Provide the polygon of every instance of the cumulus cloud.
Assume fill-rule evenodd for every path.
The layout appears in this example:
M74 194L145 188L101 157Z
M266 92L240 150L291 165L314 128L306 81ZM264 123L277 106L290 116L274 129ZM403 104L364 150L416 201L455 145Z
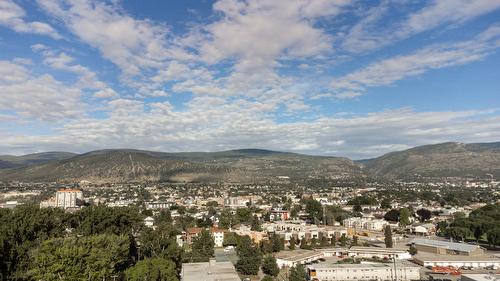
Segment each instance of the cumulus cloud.
M77 88L65 85L48 74L37 76L33 74L24 66L8 61L0 61L0 109L14 114L20 117L56 122L78 117L85 114L85 107L81 99L82 92Z
M112 113L109 118L103 120L86 118L65 125L57 136L46 136L22 138L18 136L6 137L0 146L0 150L12 150L17 145L49 149L78 150L83 151L107 147L130 147L171 151L211 151L249 147L259 147L280 150L348 156L356 158L363 158L376 156L398 149L404 149L417 145L455 140L468 142L491 141L500 139L500 117L494 115L495 110L466 111L417 112L407 108L358 115L344 116L324 117L308 122L278 123L263 115L255 114L255 110L246 110L234 105L225 104L223 99L205 97L192 102L192 109L188 112L176 112L169 103L154 103L150 111L144 111L144 103L123 99L113 101L109 103Z
M11 0L4 0L0 2L0 25L4 25L12 29L17 32L26 33L32 33L36 34L47 35L55 39L60 39L61 37L49 24L42 22L35 21L31 22L25 21L26 13L23 8Z
M161 67L163 61L169 58L189 58L189 54L173 47L167 47L166 35L168 28L163 25L158 25L148 20L137 20L125 14L113 6L103 2L99 2L82 0L78 1L52 0L37 0L41 7L50 14L62 21L68 28L72 32L82 40L100 51L103 56L119 66L125 74L138 75L140 71L145 69Z

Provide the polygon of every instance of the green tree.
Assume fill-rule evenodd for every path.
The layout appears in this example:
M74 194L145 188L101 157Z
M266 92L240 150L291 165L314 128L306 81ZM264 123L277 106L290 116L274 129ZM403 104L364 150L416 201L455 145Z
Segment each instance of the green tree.
M310 198L306 200L306 207L305 209L308 214L310 220L314 222L315 223L321 222L323 217L323 209L321 203L310 197Z
M390 226L391 225L386 225L384 231L384 236L385 236L384 240L386 248L392 248L393 246L392 230Z
M304 281L306 277L306 273L305 268L301 265L297 265L297 266L290 268L289 279L289 281Z
M251 228L252 231L262 231L262 229L260 221L256 215L254 215L252 219Z
M235 223L236 225L235 219L231 212L228 210L226 209L221 212L221 213L218 226L219 227L223 229L227 229L231 228Z
M340 238L341 247L346 247L347 243L347 236L343 233Z
M398 222L399 220L400 211L395 209L393 209L389 211L384 215L384 219L387 221L394 222Z
M356 204L353 206L353 211L356 212L362 212L363 210L361 206L362 205Z
M405 208L401 208L399 211L399 220L400 226L404 227L410 224L410 219L411 213L409 209Z
M158 281L165 280L178 281L179 279L177 275L176 264L170 260L159 258L152 258L139 261L139 262L125 271L125 280L130 281Z
M499 227L495 227L497 228L492 229L487 232L487 240L490 245L500 246L500 229Z
M296 242L294 237L293 236L290 238L289 245L289 249L291 250L295 250L296 246Z
M419 220L422 222L424 222L428 220L432 217L432 212L430 210L424 208L417 210L417 212L416 212L419 217Z
M391 200L389 198L385 198L381 201L380 205L381 209L388 210L386 209L390 209L392 208L391 204Z
M336 246L336 236L333 236L330 240L330 245L332 246Z
M29 274L34 280L100 280L118 274L130 264L129 252L130 248L130 243L127 236L119 236L112 234L102 234L86 237L74 237L49 239L43 242L40 246L34 253L31 263Z
M310 245L311 248L315 248L317 245L317 238L313 237L311 240Z
M274 279L274 278L268 275L264 276L261 280L262 281L273 281Z
M235 266L238 272L245 275L256 275L258 272L261 265L262 256L258 248L259 247L254 246L249 236L243 236L240 241L240 243L237 248L238 261Z
M300 245L300 249L309 249L311 248L308 244L307 240L304 236L301 240Z
M279 236L279 235L274 234L271 236L272 250L274 252L278 252L284 249L284 245L283 241Z
M328 244L328 238L326 236L322 236L320 242L320 246L322 247L326 247Z
M358 246L358 237L359 236L355 235L353 237L352 244L350 245L354 246Z
M214 241L209 231L205 230L200 232L199 236L194 239L192 246L192 257L191 257L193 262L206 262L210 258L214 256Z
M412 255L416 255L418 252L417 248L413 245L411 245L409 249L409 253Z
M271 255L269 255L265 257L262 262L262 269L263 273L271 276L276 277L279 273L280 271L275 259L276 258Z
M472 231L469 230L471 229L464 227L449 227L447 230L449 236L455 240L458 241L462 241L466 239L467 237L472 235Z

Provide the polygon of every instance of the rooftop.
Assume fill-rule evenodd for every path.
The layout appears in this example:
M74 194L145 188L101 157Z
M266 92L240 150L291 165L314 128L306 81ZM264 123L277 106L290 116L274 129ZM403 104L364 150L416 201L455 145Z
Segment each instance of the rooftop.
M182 271L181 280L184 281L241 281L237 274L233 265L231 262L215 262L211 264L211 266L209 262L203 262L199 263L186 263L182 264Z
M425 246L436 247L445 248L451 250L465 252L469 252L474 250L478 248L478 246L465 243L459 243L444 241L425 239L415 238L417 239L413 239L410 243L413 244Z
M315 264L308 266L308 267L316 269L323 269L327 268L332 269L330 268L348 269L377 268L384 268L389 267L393 268L394 267L393 263L373 263L347 264L339 264L334 261L326 261L326 262ZM397 267L401 268L402 267L419 267L419 266L406 262L399 261L398 263L397 261Z
M464 274L461 276L477 281L491 281L500 280L500 274Z

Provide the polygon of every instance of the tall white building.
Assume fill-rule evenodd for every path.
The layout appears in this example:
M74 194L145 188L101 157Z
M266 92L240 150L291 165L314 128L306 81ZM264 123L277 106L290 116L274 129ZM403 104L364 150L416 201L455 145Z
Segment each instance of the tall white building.
M83 201L83 195L82 191L75 189L62 189L56 192L55 208L56 207L60 207L65 209L68 208L74 208L79 207L81 201Z

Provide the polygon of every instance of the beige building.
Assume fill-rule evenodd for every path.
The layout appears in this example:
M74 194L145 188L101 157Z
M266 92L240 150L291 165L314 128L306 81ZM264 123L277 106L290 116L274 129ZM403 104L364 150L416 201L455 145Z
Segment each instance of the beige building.
M475 256L479 256L484 254L484 249L479 246L466 243L459 243L427 239L415 239L410 242L412 244L417 248L418 252L424 252L443 255L454 255Z
M343 281L354 280L385 280L389 281L396 280L406 281L415 280L420 280L420 268L417 266L406 262L388 263L372 263L350 264L339 264L328 261L323 263L315 264L307 266L307 272L309 276L309 280L318 281L322 281L339 280Z

